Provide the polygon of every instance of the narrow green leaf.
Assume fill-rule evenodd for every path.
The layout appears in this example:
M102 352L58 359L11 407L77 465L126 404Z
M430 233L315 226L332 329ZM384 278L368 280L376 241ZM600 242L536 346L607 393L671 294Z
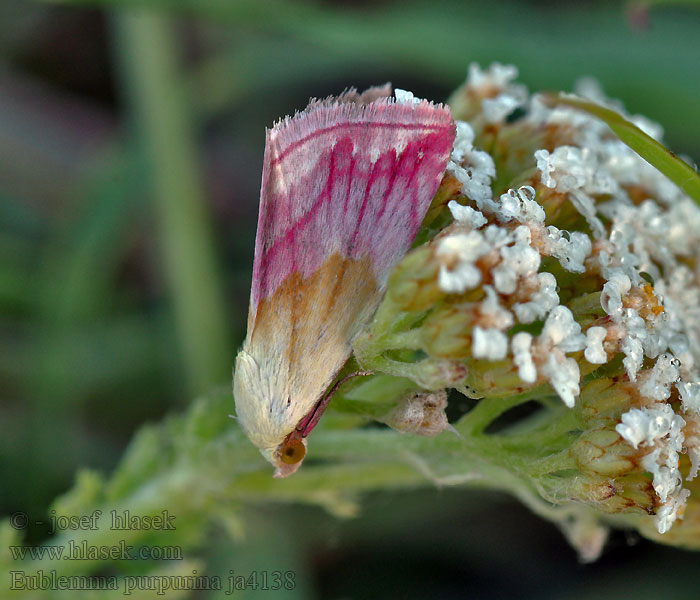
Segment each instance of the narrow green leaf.
M116 54L138 138L143 145L150 169L149 175L154 211L159 229L162 256L189 386L195 394L230 378L230 344L226 304L221 282L211 224L199 164L196 127L189 104L183 94L182 71L179 60L180 45L169 17L149 10L132 9L114 13L113 20Z

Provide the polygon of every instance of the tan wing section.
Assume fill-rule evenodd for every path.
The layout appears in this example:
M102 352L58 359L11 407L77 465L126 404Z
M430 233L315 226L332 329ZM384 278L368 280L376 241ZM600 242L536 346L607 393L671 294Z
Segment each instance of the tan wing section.
M313 407L350 355L351 341L374 311L380 299L381 291L374 279L369 259L353 260L334 254L314 273L304 280L298 272L291 274L271 297L262 300L258 308L258 316L243 350L253 358L258 368L246 376L259 379L252 387L257 397L249 399L236 398L239 419L254 443L260 447L277 446L282 440Z

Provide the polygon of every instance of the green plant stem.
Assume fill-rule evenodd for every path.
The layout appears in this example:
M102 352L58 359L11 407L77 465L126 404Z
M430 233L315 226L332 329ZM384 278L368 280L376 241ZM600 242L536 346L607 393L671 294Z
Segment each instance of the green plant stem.
M230 373L230 345L225 307L200 177L193 124L189 110L185 102L177 61L179 45L168 18L147 10L134 9L117 13L113 17L118 60L136 126L150 163L150 186L160 241L160 246L185 367L187 384L192 394L200 393L214 383L221 383Z
M110 547L123 542L135 546L152 543L149 530L135 529L124 531L110 529L111 512L128 510L135 515L155 515L166 509L183 525L195 521L197 530L206 531L204 523L220 514L233 518L242 505L255 506L265 502L300 502L318 505L337 515L348 516L355 514L355 496L373 490L409 489L434 485L465 485L518 493L532 486L527 476L528 458L515 456L499 447L498 436L461 437L447 431L434 438L404 435L388 430L337 430L318 428L309 439L314 459L291 478L282 480L272 479L270 467L255 450L238 427L233 426L222 410L231 400L227 392L198 401L188 414L145 431L135 439L122 464L107 485L96 484L94 477L81 477L70 497L57 504L57 514L88 514L99 508L102 514L95 530L64 531L47 542L52 545L81 544ZM84 574L98 570L106 561L45 560L12 564L12 568L31 572L54 569L59 575ZM179 527L160 540L165 545L180 544L187 550L202 542L188 539L185 527ZM97 495L91 490L96 485L103 487ZM535 490L530 490L527 497L535 497Z
M552 416L552 409L545 409L548 413L541 417L535 415L524 422L516 424L512 431L508 430L502 433L503 446L514 449L520 446L531 446L533 437L535 435L540 445L556 444L560 439L580 427L580 420L576 411L567 408L558 416Z
M531 394L495 399L488 398L482 399L460 422L457 428L460 433L471 436L481 434L486 427L502 414L508 410L528 400Z

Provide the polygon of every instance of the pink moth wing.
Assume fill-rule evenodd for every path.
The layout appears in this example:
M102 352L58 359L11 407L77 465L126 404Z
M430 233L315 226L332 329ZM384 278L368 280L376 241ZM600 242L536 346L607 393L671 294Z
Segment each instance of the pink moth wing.
M287 475L300 466L280 463L279 445L312 410L351 353L351 341L371 316L380 301L389 272L410 247L439 183L453 145L455 126L447 108L424 101L400 103L388 98L389 86L371 89L359 96L353 90L337 98L312 102L306 110L280 122L267 132L247 337L236 364L234 390L238 417L250 439L277 468L277 476Z

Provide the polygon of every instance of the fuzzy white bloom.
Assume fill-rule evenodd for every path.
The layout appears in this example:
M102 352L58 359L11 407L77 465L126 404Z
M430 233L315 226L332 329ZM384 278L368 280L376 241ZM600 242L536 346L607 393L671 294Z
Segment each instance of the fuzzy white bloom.
M654 320L654 334L662 351L665 346L682 362L679 370L684 382L700 382L700 373L697 368L700 361L700 291L695 274L685 265L680 264L664 277L658 278L655 282L654 290L658 297L663 297L663 312ZM694 386L686 390L687 401L691 401L692 396L688 394Z
M685 415L686 428L684 429L685 437L684 444L690 463L690 467L689 472L686 478L689 482L697 476L700 469L700 418L696 415Z
M651 407L633 408L622 415L622 422L616 426L616 431L636 449L640 446L649 447L653 449L642 458L641 464L643 468L652 474L654 489L662 505L656 513L656 522L658 531L663 534L683 510L689 491L682 488L682 478L678 468L679 457L684 441L683 427L687 424L680 416L675 414L670 405L663 403Z
M687 197L684 196L676 199L669 207L667 215L668 219L668 233L664 241L666 246L671 254L692 255L693 253L692 249L697 248L700 241L700 212L698 209L697 204Z
M601 307L625 333L621 343L621 349L625 356L623 364L631 381L636 381L638 371L642 366L645 355L652 358L656 357L665 347L660 337L639 314L635 308L625 308L623 300L631 290L631 282L629 276L620 269L608 269L608 281L604 284L601 296Z
M559 304L559 297L556 290L557 284L555 277L551 273L545 272L541 272L537 274L538 289L532 294L527 302L514 304L513 310L519 322L524 323L531 323L538 319L544 318L551 310Z
M420 98L415 97L413 93L409 91L397 88L395 88L394 93L397 103L414 104L420 104L421 100Z
M566 357L565 353L582 350L586 344L586 336L581 333L580 326L573 318L571 311L566 307L559 305L551 311L545 322L542 332L537 340L537 345L546 351L546 361L538 367L539 372L546 377L563 402L569 407L573 407L577 396L580 392L580 374L578 363L572 358Z
M448 203L448 207L455 221L456 221L461 225L467 226L473 229L478 229L487 223L487 220L481 212L472 208L472 207L462 205L453 200Z
M475 88L479 88L492 87L498 89L504 89L518 77L518 68L514 65L504 65L498 62L492 63L485 71L476 61L469 64L467 72L467 86Z
M481 113L486 123L502 123L509 114L516 108L525 104L528 100L528 91L526 86L514 82L518 74L517 68L512 65L502 65L498 63L494 63L484 70L476 63L471 63L469 67L466 88L474 91L482 96L481 105Z
M596 326L594 327L590 327L586 332L586 347L584 352L584 356L589 363L596 364L602 364L607 362L607 354L603 347L603 342L607 334L607 328Z
M513 362L518 368L519 377L526 383L535 383L537 376L537 371L531 353L532 335L526 332L520 332L513 336L512 342Z
M478 269L469 264L460 264L456 269L448 269L442 265L439 273L438 284L443 291L450 293L462 293L466 290L475 288L480 282L481 275Z
M601 296L601 306L606 313L615 319L620 319L622 316L622 297L630 291L631 287L631 283L629 278L623 271L615 271L604 285Z
M543 149L535 152L537 166L540 171L543 184L560 192L581 192L587 196L585 203L591 202L590 210L595 211L590 195L615 194L619 189L619 185L615 178L602 166L595 142L579 146L558 146L552 154ZM580 213L588 219L591 215L577 207Z
M598 80L593 77L588 76L584 76L578 78L574 83L573 91L575 95L592 101L616 111L621 112L623 109L622 103L618 100L612 99L606 96Z
M652 446L659 440L668 435L676 418L680 419L668 404L660 404L650 408L632 408L621 416L621 423L616 426L616 431L629 443L636 449L642 444Z
M494 98L485 98L482 102L482 112L486 121L490 123L496 123L503 122L508 115L516 108L523 104L522 100L508 93L503 93Z
M456 121L456 132L451 155L451 159L460 162L464 161L474 149L473 143L474 141L474 132L470 124L464 121Z
M490 244L493 249L498 249L503 246L512 243L514 240L513 234L507 228L494 225L490 225L483 230L486 241Z
M581 273L585 272L584 260L590 255L592 247L590 238L584 232L575 232L571 233L560 230L553 226L550 226L546 228L547 234L544 240L544 251L545 253L558 259L563 268L570 272Z
M493 269L492 273L493 275L495 288L500 292L506 294L512 294L517 288L517 273L504 262L503 262Z
M516 190L511 189L500 195L500 209L497 213L497 218L503 222L514 220L525 223L544 223L545 217L544 209L535 200L535 190L530 186L522 186Z
M627 202L616 199L600 205L599 212L611 221L609 239L616 260L630 276L637 278L640 270L657 277L661 276L657 264L667 268L673 268L675 258L669 246L670 218L655 201L646 200L637 206Z
M625 355L623 361L623 365L632 381L636 381L637 373L642 366L644 355L644 341L648 334L644 320L640 317L634 309L627 309L623 312L624 318L620 320L626 330L626 335L621 344L621 349Z
M686 479L691 482L697 475L700 470L700 438L696 437L686 439L688 456L691 463L689 474Z
M576 397L580 394L580 372L577 362L572 358L563 358L558 357L554 354L550 354L545 364L540 367L542 374L549 379L550 383L555 391L567 407L571 408L574 406Z
M679 372L680 361L668 354L664 354L659 357L651 371L646 372L644 377L640 382L639 390L642 395L657 401L661 401L665 400L669 397L671 384L678 382L680 377Z
M565 352L573 352L581 350L586 346L586 336L581 333L580 325L575 321L571 312L568 308L560 305L552 310L546 320L540 338Z
M496 293L491 286L485 285L484 290L486 294L486 298L479 304L480 322L488 324L488 328L495 328L502 331L511 327L514 323L514 319L512 314L509 310L502 306Z
M588 183L592 167L589 163L589 152L587 148L582 149L574 146L560 146L552 153L544 149L537 150L534 154L543 185L563 193L584 188Z
M508 343L508 338L504 333L495 328L483 329L478 326L474 326L472 333L472 354L474 358L483 358L489 360L500 360L506 357Z
M481 271L473 263L480 256L489 251L490 247L479 232L474 231L466 233L456 233L440 240L436 253L439 258L444 261L439 271L438 282L439 287L449 293L462 293L466 290L475 288L481 282Z
M451 293L462 293L477 286L481 281L481 272L474 262L492 251L498 253L499 261L491 270L495 289L500 293L508 295L515 292L520 281L534 279L537 283L529 302L515 304L514 309L522 322L529 318L530 322L547 314L558 302L555 279L550 274L538 273L541 257L538 251L532 247L531 229L523 224L512 230L492 224L483 229L469 231L457 230L439 241L436 253L442 263L438 278L438 284L442 290ZM481 212L455 203L449 203L458 224L470 227L483 225L486 221Z
M677 495L671 497L671 499L665 503L659 508L655 517L658 533L663 534L667 532L684 509L688 498L690 495L690 491L686 489L681 489Z
M529 228L520 225L513 233L514 244L502 246L500 250L501 262L493 271L495 286L498 291L507 294L511 294L515 291L518 279L536 273L540 264L540 255L531 245L531 236Z
M668 498L681 489L682 485L682 478L678 466L678 453L671 448L662 447L658 447L643 457L641 463L642 467L653 475L653 487L662 504L667 502Z
M693 415L700 415L700 382L681 382L676 385L681 398L683 411Z
M594 201L590 194L611 193L617 188L612 177L602 177L598 169L598 165L593 154L588 147L580 148L573 146L560 146L551 154L545 149L537 150L534 154L541 177L542 184L563 193L569 193L569 197L574 206L586 220L596 238L602 238L605 234L605 230L601 222L596 215L596 209Z
M462 191L466 197L475 201L481 210L486 205L493 204L490 184L495 175L495 165L491 156L486 152L473 148L474 132L467 122L457 121L456 135L451 158L447 165L446 170L452 173L461 184Z

